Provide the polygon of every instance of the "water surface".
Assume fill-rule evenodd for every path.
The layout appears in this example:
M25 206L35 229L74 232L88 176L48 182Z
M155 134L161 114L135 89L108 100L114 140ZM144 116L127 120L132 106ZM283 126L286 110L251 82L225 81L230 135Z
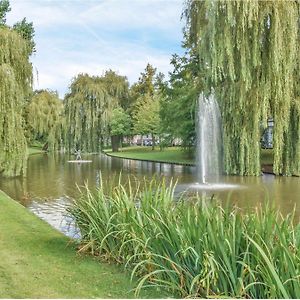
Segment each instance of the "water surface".
M115 158L106 156L104 154L84 155L83 159L92 160L92 163L68 163L71 158L67 155L53 154L37 154L29 157L27 178L0 179L0 188L14 199L20 202L36 214L64 233L71 236L75 235L74 228L69 228L70 218L66 216L66 207L72 204L72 198L79 194L77 186L83 186L87 181L90 188L99 186L101 175L104 182L116 180L121 171L123 177L127 181L127 175L134 176L137 181L145 177L150 178L154 175L164 177L168 182L173 178L178 180L177 193L187 190L193 191L197 190L211 198L212 194L225 202L229 199L230 202L242 208L247 207L255 207L269 200L285 214L292 212L295 204L297 219L300 215L300 177L276 177L272 175L266 175L258 177L223 176L220 180L218 188L213 188L197 189L196 168L194 167Z

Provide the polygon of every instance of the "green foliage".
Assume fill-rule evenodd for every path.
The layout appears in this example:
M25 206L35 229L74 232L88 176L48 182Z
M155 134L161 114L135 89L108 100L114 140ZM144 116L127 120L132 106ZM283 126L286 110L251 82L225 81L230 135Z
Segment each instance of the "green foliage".
M119 106L125 110L129 107L129 93L128 88L129 90L129 84L127 78L127 77L119 75L115 72L111 70L107 70L104 74L105 75L97 78L105 85L105 88L108 94L111 99L110 101L114 101L118 103Z
M0 97L1 101L0 110L0 172L5 176L17 176L26 171L27 148L23 125L23 107L25 103L25 99L29 94L31 89L32 75L32 66L29 60L30 52L25 41L14 31L4 27L0 27Z
M156 81L157 77L158 76L159 81L161 79L161 75L157 75L156 77L156 69L152 65L148 63L146 67L144 72L142 72L137 82L132 85L130 89L130 103L129 112L132 114L138 104L138 99L142 96L148 94L151 96L153 96L156 90L157 84L156 85L157 79Z
M74 79L70 87L70 92L65 99L66 133L65 141L68 151L72 151L78 149L89 152L99 152L103 139L110 135L110 125L113 110L119 106L127 107L128 89L128 82L126 77L118 75L114 72L110 70L100 77L96 76L90 76L86 74L80 74Z
M6 14L11 10L10 5L8 0L0 0L0 26L5 24L6 22Z
M138 82L133 85L130 90L131 106L129 110L133 120L133 131L137 134L152 134L153 146L154 147L155 140L155 135L161 133L161 122L159 113L160 109L160 100L162 96L162 91L165 85L164 80L164 75L161 73L156 73L157 69L148 63L146 67L144 72L142 72Z
M162 129L164 133L168 135L170 140L176 138L180 138L185 147L190 147L194 145L196 133L195 132L195 105L198 97L199 89L199 80L197 81L199 77L199 71L197 65L197 57L188 52L185 56L181 57L177 55L173 55L171 62L174 68L170 76L169 85L166 85L161 100L161 105L160 114L162 122Z
M13 27L13 29L19 33L27 42L28 40L28 46L30 50L29 50L31 54L36 51L35 48L34 33L35 33L34 29L33 24L32 22L27 22L26 18L25 18L21 21L16 23Z
M82 236L82 248L107 260L125 264L132 269L132 275L138 276L137 294L144 286L156 286L171 292L176 296L183 297L217 298L222 297L245 298L300 298L300 284L299 271L300 263L299 248L300 226L294 226L295 221L292 215L284 217L270 207L258 208L253 212L243 213L235 208L223 208L209 199L174 199L174 184L167 187L164 181L143 182L134 189L130 180L125 187L120 184L114 187L101 183L99 189L93 192L86 188L75 202L70 211L80 229Z
M121 107L114 109L112 112L112 116L110 124L111 130L111 135L129 135L130 133L131 125L131 121L130 117Z
M275 122L274 135L274 173L289 175L299 173L300 144L299 131L300 118L299 111L300 104L299 89L299 44L299 27L300 5L299 1L205 1L187 0L185 14L187 22L185 30L187 38L187 46L198 51L199 58L198 67L203 72L205 80L205 90L215 93L219 102L223 121L224 151L225 158L224 162L226 174L260 175L260 124L266 125L268 117L273 117Z
M45 90L35 92L26 109L27 113L27 123L33 139L36 140L40 140L48 143L48 147L52 150L58 149L59 146L63 137L63 128L64 124L63 109L63 103L58 97L57 93Z
M153 95L155 90L154 81L155 76L156 72L156 68L155 68L150 64L148 63L146 67L144 72L141 73L141 76L140 76L136 85L134 85L135 92L139 95L138 96L142 94L143 95L148 94Z
M66 95L64 103L66 120L66 136L65 140L68 151L71 152L75 149L80 149L84 151L93 152L99 151L100 147L99 142L100 137L105 129L105 125L107 124L107 117L105 113L106 109L108 96L103 84L99 83L97 79L86 74L79 74L73 81L70 87L70 93Z
M141 134L147 134L151 133L152 135L160 133L160 118L159 114L160 104L160 99L157 93L153 97L149 94L145 94L140 97L137 102L134 114L134 132Z

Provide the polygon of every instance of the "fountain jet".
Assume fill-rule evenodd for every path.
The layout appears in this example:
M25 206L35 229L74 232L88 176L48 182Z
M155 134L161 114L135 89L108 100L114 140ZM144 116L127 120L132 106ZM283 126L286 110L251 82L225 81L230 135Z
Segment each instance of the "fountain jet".
M218 104L213 94L207 97L202 93L201 93L198 100L198 106L196 112L196 123L197 143L196 147L197 177L199 183L207 183L211 182L214 183L218 181L218 179L222 172L222 145L221 122L221 117Z

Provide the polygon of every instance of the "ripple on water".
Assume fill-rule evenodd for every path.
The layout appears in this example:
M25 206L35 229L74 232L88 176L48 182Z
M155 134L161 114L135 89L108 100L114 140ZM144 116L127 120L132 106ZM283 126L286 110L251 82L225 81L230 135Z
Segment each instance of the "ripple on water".
M188 186L188 189L199 190L220 190L237 189L241 189L246 187L244 186L235 184L221 183L195 183Z
M80 233L78 228L76 228L75 223L71 216L67 213L67 209L70 205L70 200L65 197L61 197L56 199L52 199L49 201L41 201L41 199L33 199L31 204L27 207L39 217L50 224L53 227L61 232L67 236L71 238L80 238Z

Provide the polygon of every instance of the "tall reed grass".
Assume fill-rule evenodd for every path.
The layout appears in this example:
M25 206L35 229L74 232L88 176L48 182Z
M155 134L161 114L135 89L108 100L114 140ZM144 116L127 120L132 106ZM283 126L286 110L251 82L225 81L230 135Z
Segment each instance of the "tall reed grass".
M295 226L293 214L283 218L278 211L266 206L244 214L234 207L223 208L217 203L208 199L188 199L182 198L174 200L174 192L175 184L166 185L164 181L152 180L143 184L143 189L139 186L133 188L130 180L126 186L120 183L104 191L103 185L96 191L91 191L86 187L81 190L81 196L76 199L73 207L70 211L82 235L80 251L89 251L107 260L124 264L132 270L132 276L138 277L137 295L143 287L154 286L162 288L174 296L187 297L284 298L300 298L300 257L299 253L300 237L300 225Z

